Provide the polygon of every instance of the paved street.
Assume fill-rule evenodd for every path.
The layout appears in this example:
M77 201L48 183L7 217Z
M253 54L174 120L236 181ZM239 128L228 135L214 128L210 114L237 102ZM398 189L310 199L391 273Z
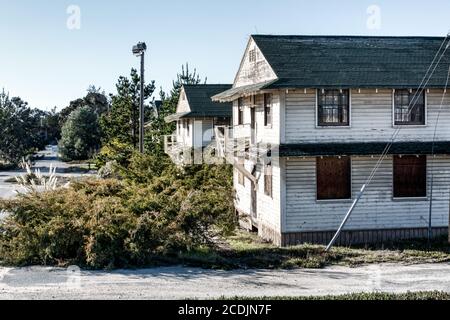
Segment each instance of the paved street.
M76 167L76 165L70 165L63 162L58 159L57 154L57 148L53 146L54 147L49 147L44 151L38 153L44 156L44 157L36 162L33 167L33 170L39 168L44 175L48 173L51 164L52 166L57 168L57 175L61 177L77 177L86 176L86 174L74 172L68 172L71 167ZM4 181L24 173L24 170L12 170L10 171L0 171L0 198L9 198L14 197L16 193L15 190L20 190L20 186Z
M220 271L178 267L171 267L140 270L96 271L83 271L38 267L9 269L0 267L0 299L165 299L210 298L241 296L255 297L260 296L286 296L335 295L356 292L372 292L376 291L389 292L425 291L434 290L450 292L450 264L430 264L405 266L389 264L352 268L336 266L324 269L266 270Z

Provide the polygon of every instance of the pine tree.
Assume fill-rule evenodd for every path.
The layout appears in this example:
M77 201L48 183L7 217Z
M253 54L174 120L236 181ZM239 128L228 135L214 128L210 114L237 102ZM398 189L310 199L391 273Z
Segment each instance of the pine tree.
M32 153L37 149L41 149L45 143L42 133L42 127L41 120L44 113L39 110L30 108L27 103L18 97L10 98L8 94L3 90L0 94L0 163L5 162L15 164L19 162L24 157Z
M116 87L117 93L111 95L111 105L109 111L101 117L100 123L104 136L104 144L108 144L110 141L114 140L120 143L131 145L136 148L138 144L139 134L139 114L140 92L140 77L136 69L131 69L131 79L121 76L118 80ZM152 96L155 89L154 80L151 83L146 85L144 89L144 96L146 101ZM147 103L144 107L148 114L150 107Z

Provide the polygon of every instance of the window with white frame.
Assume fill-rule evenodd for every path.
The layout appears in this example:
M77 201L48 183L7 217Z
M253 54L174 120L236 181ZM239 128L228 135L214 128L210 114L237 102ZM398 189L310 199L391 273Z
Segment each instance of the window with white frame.
M423 91L403 89L401 90L395 90L394 97L394 125L425 125L425 92Z
M323 89L318 91L317 104L318 126L349 126L350 122L350 94L349 90L329 90Z

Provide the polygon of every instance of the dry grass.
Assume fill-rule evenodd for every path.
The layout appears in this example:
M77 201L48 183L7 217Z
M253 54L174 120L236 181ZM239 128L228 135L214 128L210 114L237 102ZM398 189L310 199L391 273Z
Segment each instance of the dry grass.
M450 262L450 246L444 238L435 240L429 248L425 241L420 240L385 244L384 247L362 247L358 248L336 247L329 252L324 252L324 246L307 244L286 248L279 248L269 243L263 241L254 234L238 230L234 235L220 241L217 249L204 248L185 254L179 255L182 262L189 265L211 268L238 269L257 268L274 269L311 268L321 268L331 265L359 266L368 264L389 263L414 264Z
M342 295L332 296L320 296L298 297L260 297L256 298L252 297L244 297L224 298L220 300L253 300L257 301L262 300L284 300L288 301L293 300L342 300L358 300L356 301L369 300L371 301L376 300L393 300L400 301L409 300L413 301L436 300L450 300L450 293L441 292L435 291L430 292L410 292L398 294L382 293L358 293Z

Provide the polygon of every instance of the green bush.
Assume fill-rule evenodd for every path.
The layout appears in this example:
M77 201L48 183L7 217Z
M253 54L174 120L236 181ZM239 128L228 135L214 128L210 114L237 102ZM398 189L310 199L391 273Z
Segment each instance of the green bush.
M84 106L79 108L72 112L65 123L62 128L61 137L59 144L59 149L61 156L64 161L82 160L86 160L90 158L100 146L100 138L101 136L98 121L98 115L94 112L92 108L88 106Z
M134 150L133 146L125 143L120 142L118 139L113 139L103 146L95 157L94 159L95 165L99 168L103 167L109 162L115 162L121 165L127 167L130 163L130 159L133 154Z
M166 256L174 256L205 245L212 245L214 237L231 232L234 228L233 200L229 167L201 167L185 171L167 163L162 164L152 157L135 155L131 160L132 164L127 168L120 168L124 180L88 180L73 182L70 187L49 192L20 195L17 199L0 201L0 210L8 212L9 216L0 222L0 261L8 265L62 265L75 264L90 268L109 268L152 265L155 259Z

